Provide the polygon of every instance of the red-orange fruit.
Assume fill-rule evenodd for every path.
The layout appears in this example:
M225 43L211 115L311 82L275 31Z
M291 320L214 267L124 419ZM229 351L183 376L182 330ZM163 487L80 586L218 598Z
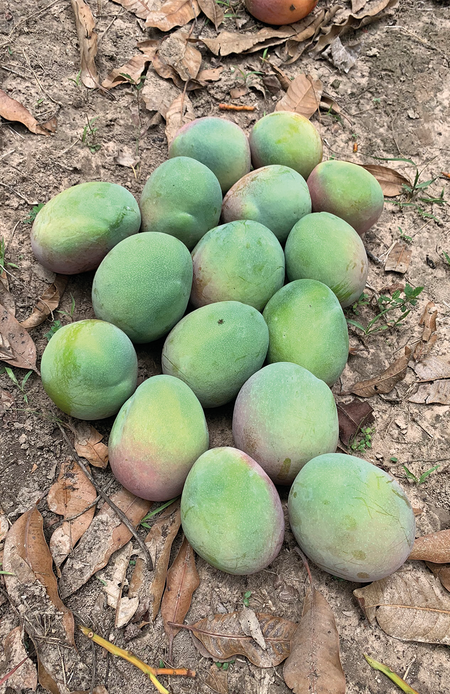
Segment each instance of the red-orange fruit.
M245 6L248 12L257 19L265 23L275 25L280 25L291 24L300 20L307 16L315 7L318 0L245 0Z

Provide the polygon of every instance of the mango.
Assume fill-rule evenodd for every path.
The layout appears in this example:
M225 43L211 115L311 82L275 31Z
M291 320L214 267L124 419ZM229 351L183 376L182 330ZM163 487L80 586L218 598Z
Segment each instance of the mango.
M208 167L195 159L181 156L166 161L156 168L148 179L142 192L140 203L142 218L142 232L160 232L172 235L179 239L191 250L206 232L218 224L221 212L222 192L218 179Z
M369 462L353 456L334 453L319 456L311 460L301 469L290 490L288 505L290 525L300 548L320 568L334 575L351 581L362 582L376 581L392 574L404 563L411 551L415 535L415 520L412 508L403 490L393 477Z
M281 548L284 536L284 520L282 507L276 488L261 467L250 457L243 452L231 447L219 447L210 450L200 456L188 474L181 497L181 520L184 533L194 550L212 566L230 574L241 575L252 574L265 568L275 559Z
M322 161L323 151L321 136L313 124L305 117L296 113L285 111L277 111L262 117L254 126L249 137L252 161L254 168L275 164L283 165L294 169L306 179L317 164Z
M169 158L182 156L191 157L201 162L213 171L220 183L223 193L226 193L233 184L250 171L251 164L249 143L245 133L238 125L231 121L216 117L204 117L192 121L182 126L175 135L169 147L168 154Z
M295 224L290 233L286 243L285 250L287 277L290 281L301 279L313 279L323 282L335 293L342 307L350 306L359 298L365 287L368 271L368 261L363 242L352 226L337 216L326 212L307 214Z
M307 181L311 196L313 212L328 212L345 220L361 235L377 222L383 211L384 199L382 188L374 176L362 167L347 161L333 160L328 160L317 165L310 175Z
M121 185L105 182L87 182L68 188L51 199L38 213L33 224L31 234L31 244L34 255L42 265L53 272L70 275L96 269L104 257L117 243L139 231L141 220L138 204L132 194Z
M337 408L331 391L327 385L304 368L294 363L278 362L266 366L249 378L238 394L234 407L232 429L236 447L244 451L258 462L275 484L290 485L302 467L311 459L324 453L335 452L339 435Z
M343 311L335 294L324 284L316 280L300 279L289 283L279 290L269 301L264 310L263 315L268 325L270 338L267 358L269 363L284 361L296 363L307 369L330 386L338 379L344 368L347 360L349 344L347 324Z
M110 463L113 474L126 489L141 498L157 501L169 500L180 494L187 475L196 459L209 448L209 435L203 409L191 389L179 379L166 375L151 376L139 386L134 394L121 408L112 427L108 446Z
M254 307L235 301L224 301L203 306L186 315L173 329L166 338L162 353L162 367L163 373L178 377L190 386L204 407L217 407L230 401L237 393L246 380L263 365L269 342L268 328L261 314Z
M123 241L110 251L99 266L94 277L92 291L92 301L95 314L98 318L108 321L122 329L134 343L146 343L157 339L167 333L183 315L186 309L192 284L192 260L187 247L178 239L173 236L158 232L144 232Z
M125 333L112 324L94 319L88 319L69 324L61 328L52 336L43 353L41 364L41 376L44 389L53 402L64 412L79 419L88 420L103 419L117 413L122 405L133 393L137 384L137 356L132 343Z
M257 19L268 24L275 25L289 25L302 19L308 15L314 8L317 4L317 0L302 0L298 1L294 4L291 0L244 0L244 4L247 11Z
M261 311L271 296L283 286L285 274L285 263L283 249L274 234L266 227L256 221L244 220L231 222L211 229L199 242L192 252L193 270L193 281L191 295L191 301L194 306L198 307L215 302L233 300L248 304Z
M282 244L286 241L287 237L295 223L305 215L311 212L311 200L308 187L304 178L295 170L286 166L270 165L256 169L240 179L228 192L223 200L222 211L222 221L227 222L245 219L254 220L268 227Z

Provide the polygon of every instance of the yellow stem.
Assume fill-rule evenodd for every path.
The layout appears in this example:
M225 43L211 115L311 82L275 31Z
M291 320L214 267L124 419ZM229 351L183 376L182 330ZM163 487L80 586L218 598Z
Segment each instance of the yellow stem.
M372 668L381 672L389 678L406 694L418 694L418 692L412 688L399 676L395 673L387 666L383 664L364 654L366 660Z

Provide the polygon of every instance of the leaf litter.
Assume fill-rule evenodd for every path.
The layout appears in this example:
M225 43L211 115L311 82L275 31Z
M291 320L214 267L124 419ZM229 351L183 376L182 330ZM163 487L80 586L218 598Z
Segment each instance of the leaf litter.
M23 327L28 330L41 325L58 307L68 282L68 276L62 275L56 275L55 281L49 286L46 289L36 304L31 315L19 324Z
M36 366L36 346L26 330L4 306L0 304L0 360L4 361L10 365L20 368L31 369L37 373L39 373Z
M409 556L409 560L422 560L434 563L441 564L450 563L450 528L416 538L413 548Z
M37 686L37 673L36 666L26 652L23 641L23 629L20 625L13 628L5 638L3 644L3 658L0 667L0 693L5 694L7 688L11 688L17 692L24 690L30 690L35 691ZM8 674L10 675L6 681L5 678Z
M292 111L304 116L309 119L319 108L320 103L323 90L323 85L321 81L317 79L313 79L312 75L298 74L290 84L286 93L276 105L275 111Z
M71 3L75 18L77 33L81 56L81 82L88 88L93 89L99 87L99 78L95 61L98 49L98 36L95 30L95 21L90 7L82 0L71 0Z
M82 421L80 421L69 427L74 435L74 447L79 456L86 459L92 466L104 469L108 466L108 447L102 441L103 435L95 429L92 425Z
M362 427L374 421L373 409L368 402L355 399L348 403L337 403L338 418L339 426L339 437L343 445L348 446L353 438L355 437Z
M29 131L35 134L49 136L52 131L51 127L47 128L45 123L40 124L22 104L16 100L8 96L4 91L0 89L0 116L6 120L10 121L19 122L26 126Z
M411 354L411 349L406 345L404 353L390 365L387 369L377 376L373 378L357 382L350 387L350 392L360 397L368 398L378 394L387 394L394 388L396 384L405 378L407 368Z
M407 273L412 257L412 248L405 242L397 241L388 254L385 264L385 271L391 271L403 274Z

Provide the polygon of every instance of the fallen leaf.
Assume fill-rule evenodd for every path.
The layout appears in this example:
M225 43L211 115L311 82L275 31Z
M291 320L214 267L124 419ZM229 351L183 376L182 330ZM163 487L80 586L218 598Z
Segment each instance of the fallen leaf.
M4 640L3 645L3 657L0 663L0 680L22 661L22 665L6 680L4 685L0 684L0 692L6 692L7 688L11 688L20 694L24 690L30 690L35 691L37 686L37 673L36 666L28 656L23 643L23 629L20 625L11 630Z
M283 676L287 686L297 694L306 694L310 692L321 692L321 694L345 694L346 688L345 676L341 665L339 653L339 638L332 610L321 593L311 586L306 595L303 606L302 616L297 629L291 638L291 651L283 667Z
M385 271L394 271L403 274L407 272L412 256L412 248L403 242L397 241L388 254L385 264Z
M200 70L197 76L197 80L200 82L218 81L221 77L221 73L222 74L225 67L221 66L213 69L206 69Z
M248 607L244 607L239 613L239 622L243 632L246 636L250 636L263 650L266 650L267 646L257 617L254 611Z
M25 107L16 100L8 96L4 91L0 89L0 116L6 120L19 122L26 126L28 130L35 134L42 135L50 135L50 132L41 125L38 122Z
M272 94L278 94L282 89L279 78L274 74L270 74L268 75L266 74L262 76L262 82L265 88Z
M275 73L278 79L283 90L286 91L288 90L291 84L291 80L289 78L279 67L272 63L269 63L269 64L271 68Z
M367 4L368 0L351 0L351 9L352 13L356 13L359 11Z
M434 380L450 378L450 357L430 356L425 357L421 362L416 363L413 367L413 369L419 378L424 381L432 381Z
M9 409L14 405L14 398L10 392L0 388L0 417ZM1 514L0 517L1 520Z
M248 93L248 88L246 87L238 87L230 89L230 97L233 99L238 99L244 96Z
M331 8L328 12L319 7L305 18L297 25L298 29L297 33L286 41L286 53L290 57L286 64L291 64L297 60L311 45L314 39L319 33L319 31L329 18L333 16L335 8Z
M404 379L411 353L411 349L406 345L404 354L397 359L383 372L379 375L371 379L361 381L354 384L350 387L350 392L360 397L368 398L380 393L385 394L389 393L395 386L400 381Z
M138 18L143 19L147 19L151 12L161 9L160 8L163 3L163 0L113 0L113 2L119 4L129 11L135 14Z
M125 545L132 538L130 532L107 503L105 503L90 525L65 563L61 573L60 586L60 594L64 598L70 595L86 583L92 575L104 567L113 553ZM111 500L123 511L134 526L138 524L150 508L151 502L140 499L122 488L117 493L111 496Z
M352 67L356 64L356 59L343 45L338 35L323 52L323 54L331 63L335 67L341 72L348 73Z
M47 499L48 506L51 511L67 519L80 513L94 501L97 495L95 488L83 473L80 467L70 460L62 463L58 479L50 488ZM75 519L65 522L53 532L50 541L50 549L56 566L59 567L67 557L89 526L95 514L95 507L91 507Z
M152 68L148 70L145 82L141 94L143 100L148 110L160 113L164 119L169 108L173 102L180 94L179 89L176 88L173 83L161 78Z
M28 333L8 310L4 306L0 304L0 360L4 361L13 366L26 369L31 369L37 373L39 373L36 367L36 347L32 339Z
M417 392L408 399L411 402L419 404L437 404L450 405L450 379L445 380L436 380L431 383L425 384L420 384Z
M8 277L5 271L0 267L0 304L4 306L14 317L16 313L15 301L13 295L9 291L9 286Z
M366 401L362 401L354 398L350 403L337 403L338 418L339 424L339 437L344 446L348 446L349 444L362 427L374 421L373 408Z
M200 9L197 0L168 0L160 7L159 11L151 11L147 16L145 26L157 28L163 31L169 31L176 26L183 26L200 14Z
M290 641L298 626L295 622L268 614L256 613L267 648L263 650L251 637L243 634L238 612L231 613L211 615L191 625L182 625L196 637L214 660L224 661L236 655L242 655L246 657L255 665L262 668L274 667L286 659L290 652Z
M224 20L224 13L221 7L217 4L215 0L198 0L198 4L201 10L205 15L214 24L216 31L219 26Z
M81 57L81 80L86 87L91 88L97 88L99 85L99 78L95 62L98 46L98 36L95 30L95 22L90 7L82 0L70 0L74 14Z
M146 67L153 59L161 42L159 39L149 39L138 43L138 48L144 53L135 56L118 68L113 69L102 83L102 87L106 89L110 89L122 83L129 83L130 79L137 84L142 74Z
M419 326L423 325L423 332L420 340L414 350L413 356L416 361L418 361L427 355L437 341L437 328L436 324L437 318L437 309L434 303L430 300L425 307L419 321Z
M441 564L450 563L450 529L444 530L416 538L411 552L408 558L410 560L421 560L431 562L437 564Z
M23 327L28 330L43 323L50 314L58 308L60 300L63 295L68 282L68 276L62 275L56 275L55 281L52 285L48 286L38 301L31 315L19 324Z
M200 581L195 562L195 553L185 537L177 555L167 574L166 586L161 605L161 613L165 631L169 641L169 662L172 662L172 650L173 640L180 628L171 623L182 623L189 609L194 591L198 588Z
M320 103L320 108L327 111L335 114L339 114L341 112L341 108L333 98L327 95L323 94Z
M446 590L450 592L450 564L436 564L427 561L426 566L432 571L434 575L438 577L441 583Z
M166 125L165 132L167 139L169 145L182 125L183 125L195 119L195 114L193 106L187 94L182 92L170 105L167 110L165 115Z
M102 442L103 435L95 429L92 425L85 422L79 422L74 426L71 429L75 435L74 444L75 449L79 456L85 459L95 467L103 469L107 467L108 461L108 447Z
M216 664L213 664L210 669L208 675L205 680L205 684L211 689L218 694L228 694L229 690L228 685L228 671L224 671L218 668Z
M403 186L406 185L411 187L411 183L408 178L393 169L385 166L365 164L364 165L360 165L375 177L380 184L385 197L395 197L403 192Z
M291 83L286 93L280 101L276 104L275 111L292 111L300 114L308 118L312 116L314 112L318 110L323 89L322 81L318 80L314 80L310 75L303 74L299 74Z
M388 577L353 591L370 624L377 623L389 635L407 641L450 644L450 597L443 590L438 580L431 576L412 570L403 570L395 573Z
M177 31L162 41L160 46L153 60L153 67L160 76L167 79L172 78L177 86L182 86L177 79L179 77L182 82L186 82L197 77L201 66L202 56L200 52L186 40L188 36L185 32Z
M107 595L107 604L115 610L115 629L120 628L126 625L134 615L139 605L139 597L132 597L122 596L123 589L130 560L133 553L133 547L131 541L115 553L113 560L103 571L98 574L98 578L102 581L103 585L102 591Z
M0 512L0 542L2 542L6 536L7 533L9 529L9 523L5 514L1 511Z
M114 159L115 163L121 166L133 169L134 170L139 162L140 161L139 156L136 156L135 152L124 148L119 151L118 155Z

